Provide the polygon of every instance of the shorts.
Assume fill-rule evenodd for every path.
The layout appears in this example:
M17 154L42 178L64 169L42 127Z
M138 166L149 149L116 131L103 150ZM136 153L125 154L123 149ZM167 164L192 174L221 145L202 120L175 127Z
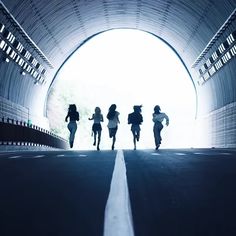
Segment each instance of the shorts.
M102 127L100 123L94 123L92 127L92 131L95 132L101 131L102 129Z
M111 138L115 136L117 131L118 127L114 127L116 128L109 128L109 137Z
M141 130L139 125L136 125L134 123L131 127L131 131L134 132L140 132L140 130Z

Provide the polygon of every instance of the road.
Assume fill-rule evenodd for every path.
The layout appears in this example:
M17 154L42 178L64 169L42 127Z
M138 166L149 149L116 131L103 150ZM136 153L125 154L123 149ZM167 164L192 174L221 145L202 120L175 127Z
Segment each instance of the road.
M40 151L0 152L0 236L22 235L27 236L130 236L201 236L236 235L236 187L236 150L220 149L162 149L157 151L152 150L94 151ZM128 223L130 214L131 224Z

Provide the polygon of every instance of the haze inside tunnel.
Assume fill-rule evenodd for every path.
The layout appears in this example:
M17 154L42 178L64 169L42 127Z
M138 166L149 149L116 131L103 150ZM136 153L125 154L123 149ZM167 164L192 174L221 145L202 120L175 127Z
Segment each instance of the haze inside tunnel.
M50 92L47 107L47 112L52 131L65 138L69 135L64 119L67 112L68 104L72 103L76 104L81 117L78 127L75 140L75 149L95 149L92 145L93 141L91 134L92 121L87 120L92 114L96 106L101 107L104 118L101 146L104 149L110 149L111 141L108 136L107 121L106 117L109 106L114 103L117 104L117 109L120 113L120 123L117 135L117 148L133 148L131 128L127 123L127 115L133 111L133 105L143 105L142 112L144 121L141 127L141 139L138 144L138 148L153 148L154 144L153 133L152 129L153 125L152 119L153 107L158 104L161 108L170 118L170 125L162 130L162 147L168 148L189 147L194 146L195 140L195 126L196 96L192 82L183 64L171 48L162 41L150 34L141 31L124 29L108 31L95 36L79 48L67 61L59 72Z

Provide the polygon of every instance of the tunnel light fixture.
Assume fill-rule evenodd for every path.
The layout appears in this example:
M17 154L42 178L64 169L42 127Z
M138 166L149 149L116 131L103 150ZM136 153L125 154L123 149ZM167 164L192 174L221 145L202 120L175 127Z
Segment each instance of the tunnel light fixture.
M38 62L35 58L33 58L32 63L35 68Z
M228 36L224 42L220 44L216 51L212 53L212 55L207 59L206 59L205 63L200 66L198 70L199 74L199 79L198 77L197 83L201 85L205 83L203 81L199 81L200 78L203 78L205 82L207 80L212 76L226 64L234 57L236 56L236 31L233 31L232 33L228 35Z
M221 58L219 61L215 63L215 66L218 71L223 65L222 60L221 62Z
M18 64L22 67L25 61L21 58L20 59L18 62Z
M41 76L39 80L41 82L39 83L44 83L45 79Z
M206 62L207 67L209 68L211 66L211 62L209 58Z
M14 50L12 50L10 56L13 60L16 58L17 54Z
M32 77L35 71L32 67L32 69L30 73L32 75Z
M31 53L28 51L26 51L24 57L29 60L31 57Z
M37 78L37 80L41 83L43 77L40 75L38 75Z
M36 81L37 79L39 81L41 77L39 73L36 77Z
M41 85L45 84L46 80L39 74L35 77L35 82L34 82L36 85L41 84Z
M204 65L202 65L200 69L202 72L203 74L206 70L206 69Z
M17 64L20 58L20 56L18 54L15 59L15 61Z
M40 64L38 63L39 66L38 69L39 72L42 73L42 70L45 68Z
M15 47L20 54L22 52L24 48L22 44L21 43L17 41L13 46L15 46Z
M13 44L15 40L15 36L10 32L9 31L7 38L10 43Z
M216 61L218 57L217 51L216 53L215 51L212 55L213 60Z
M6 53L7 55L10 54L11 50L12 50L10 46L8 46L6 50Z
M9 45L5 44L2 49L3 51L7 51L6 50L8 46Z
M5 28L5 25L1 23L0 24L0 33L3 33Z
M214 65L210 68L209 73L211 76L216 72L216 69Z
M232 57L229 51L222 57L222 61L224 62L225 65Z
M227 41L230 46L235 40L234 36L232 35L234 34L230 34L227 38Z
M203 77L205 81L209 79L210 77L210 76L209 72L206 72L203 76Z
M5 41L3 40L1 40L0 45L0 49L3 49L4 51L4 47L8 46L7 45Z
M32 68L29 64L26 70L28 72L30 72Z
M25 73L29 73L33 78L37 78L40 75L45 75L46 71L46 70L40 63L23 45L13 34L12 32L11 32L7 29L6 28L4 24L0 23L0 50L4 51L6 55L6 60L4 57L4 61L9 62L10 60L11 59L21 67L24 72ZM45 56L44 61L46 60L48 65L49 62L51 68L54 68ZM32 48L35 49L35 47ZM42 56L41 53L40 56ZM42 81L41 84L43 84Z
M230 51L233 57L234 56L236 55L236 45L234 45L230 50Z
M37 78L38 72L36 71L34 71L33 76L35 78Z
M226 49L223 43L218 47L220 48L218 48L220 53L222 54L225 50Z
M25 62L23 66L23 68L25 71L28 66L27 62Z

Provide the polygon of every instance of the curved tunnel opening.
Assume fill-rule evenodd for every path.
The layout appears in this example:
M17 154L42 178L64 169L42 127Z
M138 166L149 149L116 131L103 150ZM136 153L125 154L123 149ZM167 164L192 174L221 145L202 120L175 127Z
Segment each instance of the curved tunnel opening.
M170 117L170 125L162 130L162 147L169 148L176 148L191 147L196 145L195 121L196 107L196 92L190 76L183 63L173 50L166 43L149 33L141 31L128 29L117 29L104 32L93 37L81 46L64 64L61 68L56 77L49 93L47 104L47 113L51 129L55 133L65 138L68 138L68 132L64 118L67 112L68 104L74 103L76 104L81 117L78 127L75 140L75 149L93 149L91 133L92 122L87 120L93 113L96 106L101 107L104 118L101 148L106 149L110 149L110 141L108 135L106 114L110 105L114 103L117 104L117 109L120 113L120 119L121 123L117 134L117 148L132 148L132 135L127 120L128 114L133 111L133 105L143 105L142 112L144 121L141 127L141 139L138 148L154 148L154 143L152 129L153 124L152 119L153 107L158 104L161 108Z

